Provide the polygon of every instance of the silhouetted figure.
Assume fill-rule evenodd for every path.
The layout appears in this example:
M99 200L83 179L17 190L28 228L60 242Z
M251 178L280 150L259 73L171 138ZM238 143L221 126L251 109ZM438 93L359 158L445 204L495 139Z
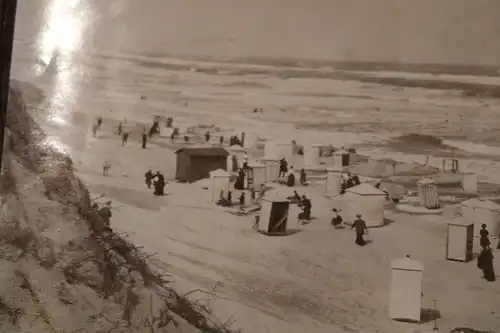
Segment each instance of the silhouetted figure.
M154 191L154 195L159 196L163 196L164 194L164 190L166 183L163 175L158 171L154 177L156 178L155 182L154 183L155 190Z
M357 245L362 246L366 245L366 240L365 242L363 235L364 237L365 232L367 232L367 227L366 222L362 219L362 215L361 214L357 214L356 216L357 218L354 222L350 230L355 229L356 233L356 237L355 242Z
M100 130L101 126L103 122L103 118L102 117L98 117L97 120L97 130Z
M167 128L171 128L173 124L173 117L168 117L166 121L166 126Z
M295 176L292 171L288 176L286 185L289 187L291 187L295 186Z
M104 206L104 207L99 210L98 213L99 215L103 220L106 226L110 227L110 220L112 216L111 207L111 201L108 201Z
M241 206L245 205L245 198L246 196L245 192L242 192L239 198L239 203Z
M126 130L124 133L123 131L122 138L122 146L125 146L127 143L129 138L129 134Z
M481 246L483 250L488 249L491 245L491 243L489 239L489 233L487 229L486 230L487 226L486 224L482 224L480 232L480 246Z
M303 194L301 205L303 210L300 214L299 212L298 218L302 220L310 220L311 216L312 204L310 200L304 195Z
M142 135L142 149L146 149L147 142L148 138L147 134L144 132Z
M307 176L304 168L303 167L300 171L300 182L302 186L304 186L308 185Z
M148 188L151 188L152 183L154 176L151 170L148 170L145 174L145 182Z
M232 206L232 191L231 192L229 189L227 198L229 206Z
M237 159L236 155L232 155L232 172L234 172L238 171L239 167L238 159Z
M189 136L188 135L184 135L184 141L185 143L189 143Z
M238 190L242 190L244 189L245 175L245 171L242 169L240 169L238 173L238 176L234 184L234 188Z
M210 140L210 133L208 130L205 134L205 141L208 143Z
M123 126L122 122L120 122L117 127L117 134L121 136L123 131Z
M155 120L152 125L149 131L148 136L150 138L154 135L160 133L160 126L158 121L156 120Z
M282 158L279 162L280 166L279 167L279 174L278 178L285 177L288 171L288 163L285 158Z
M491 248L485 248L487 249L483 249L478 257L478 268L482 270L484 278L488 281L493 283L496 279L496 278L493 265L493 259L494 257Z
M332 209L333 213L333 216L331 220L331 226L336 229L338 229L341 225L343 223L343 219L339 214L340 211L338 209L334 208Z
M109 170L111 167L111 163L110 165L109 161L105 161L103 164L102 171L103 169L103 176L109 176Z
M97 124L93 124L92 129L92 133L94 138L95 138L98 130L98 126Z
M340 193L341 195L346 193L347 186L346 185L346 181L344 180L342 180L341 185Z

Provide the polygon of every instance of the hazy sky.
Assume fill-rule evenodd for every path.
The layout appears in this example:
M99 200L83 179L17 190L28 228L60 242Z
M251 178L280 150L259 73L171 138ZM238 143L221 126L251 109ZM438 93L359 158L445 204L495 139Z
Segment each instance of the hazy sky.
M88 47L118 49L141 52L222 56L247 56L365 60L391 60L415 62L423 62L500 64L500 0L494 0L161 0L81 0L91 2L100 18L94 25L94 36ZM20 20L30 20L27 8L34 6L34 0L19 0L22 4L20 8ZM114 9L122 8L121 14L113 17L110 7L115 2Z

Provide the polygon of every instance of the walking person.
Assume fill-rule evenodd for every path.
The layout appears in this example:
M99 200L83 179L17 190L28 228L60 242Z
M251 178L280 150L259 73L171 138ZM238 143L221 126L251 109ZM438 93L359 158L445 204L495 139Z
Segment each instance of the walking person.
M129 133L126 131L124 131L122 135L122 146L125 146L127 144L129 136Z
M356 236L355 243L360 246L364 246L366 245L366 241L364 240L364 236L367 231L368 231L366 223L362 218L362 214L357 214L356 217L357 218L354 222L350 230L355 229L356 233Z
M148 188L150 189L152 185L152 182L154 178L154 176L150 168L146 173L145 176L145 182Z

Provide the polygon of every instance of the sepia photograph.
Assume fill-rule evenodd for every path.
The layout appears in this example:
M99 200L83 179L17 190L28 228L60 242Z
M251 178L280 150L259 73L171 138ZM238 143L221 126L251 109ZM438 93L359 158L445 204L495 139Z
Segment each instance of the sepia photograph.
M500 1L483 0L0 0L0 139L0 333L500 333L500 31Z

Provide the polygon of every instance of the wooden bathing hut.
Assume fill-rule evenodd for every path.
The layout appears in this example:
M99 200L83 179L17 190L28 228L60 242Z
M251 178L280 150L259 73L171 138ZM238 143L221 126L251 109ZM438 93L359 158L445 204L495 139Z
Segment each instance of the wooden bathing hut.
M174 153L177 155L176 170L176 179L182 181L191 182L210 177L210 172L219 169L226 170L227 166L227 159L228 153L225 149L218 147L214 148L181 148Z
M424 207L428 209L437 209L441 208L440 200L439 199L437 181L427 178L423 178L417 182L417 186L420 204Z
M284 235L287 231L289 217L290 201L286 198L275 191L270 191L261 199L261 207L259 220L258 231L267 235Z

